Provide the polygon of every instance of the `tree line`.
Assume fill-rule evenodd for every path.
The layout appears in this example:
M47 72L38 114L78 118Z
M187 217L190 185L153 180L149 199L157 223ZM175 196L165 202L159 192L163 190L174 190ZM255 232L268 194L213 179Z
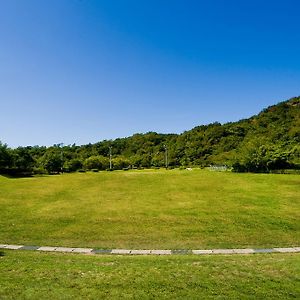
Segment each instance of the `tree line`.
M168 167L179 167L221 165L226 165L238 172L270 172L274 170L289 169L300 169L300 96L291 99L266 108L259 114L248 119L222 124L217 122L206 125L198 126L181 134L161 134L154 132L150 132L143 134L135 134L131 137L106 140L93 144L81 145L64 145L57 144L50 147L40 146L34 146L20 147L13 149L0 142L0 173L5 173L13 175L22 175L82 171L91 170L96 171L101 170L118 169L164 167L166 163L166 150Z

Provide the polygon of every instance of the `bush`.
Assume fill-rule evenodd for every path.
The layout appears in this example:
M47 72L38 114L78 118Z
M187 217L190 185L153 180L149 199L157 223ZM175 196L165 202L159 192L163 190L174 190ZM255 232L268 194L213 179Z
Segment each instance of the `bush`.
M100 156L92 156L88 158L85 160L83 165L85 169L90 170L96 169L100 170L104 170L109 166L109 162L108 158L98 155Z
M72 172L76 171L80 169L82 169L83 165L81 161L82 160L76 159L72 159L68 161L64 164L64 167L67 171Z
M113 168L116 169L121 170L125 168L130 168L131 164L130 160L124 157L120 156L113 158Z
M43 175L47 174L47 171L42 167L34 167L33 170L33 174L39 175Z
M233 164L232 167L232 171L235 172L246 172L247 170L245 166L238 162L237 162Z

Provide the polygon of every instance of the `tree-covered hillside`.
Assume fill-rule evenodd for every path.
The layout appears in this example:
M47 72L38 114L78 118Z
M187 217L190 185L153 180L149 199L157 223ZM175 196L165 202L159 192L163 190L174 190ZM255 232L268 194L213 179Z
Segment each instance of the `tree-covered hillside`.
M248 119L222 125L217 123L206 126L200 126L182 134L178 139L184 139L186 157L189 162L195 162L199 164L225 164L237 166L241 166L240 170L245 169L249 171L266 171L269 169L278 169L291 167L300 163L299 159L300 129L300 96L270 107L264 110L259 114Z
M14 174L23 173L56 173L61 171L94 170L104 170L110 168L110 157L113 169L152 167L164 167L167 161L169 167L184 166L194 166L223 165L232 166L235 171L265 172L281 169L300 169L300 97L296 97L265 109L259 114L250 118L226 124L214 123L207 125L198 126L181 134L159 134L151 131L145 134L136 134L130 137L111 140L105 140L97 143L80 146L72 145L65 146L55 145L50 147L38 146L20 147L12 150L0 142L0 172Z

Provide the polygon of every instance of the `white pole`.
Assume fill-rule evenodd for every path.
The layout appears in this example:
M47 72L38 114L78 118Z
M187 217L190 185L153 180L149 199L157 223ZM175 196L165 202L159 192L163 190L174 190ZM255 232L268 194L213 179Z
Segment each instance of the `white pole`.
M112 170L112 146L110 146L109 149L109 159L110 161L109 160L110 166L110 170Z
M165 166L167 170L168 167L168 149L166 145L164 145L165 151Z
M61 173L63 173L63 147L64 143L61 143L59 144L61 148Z

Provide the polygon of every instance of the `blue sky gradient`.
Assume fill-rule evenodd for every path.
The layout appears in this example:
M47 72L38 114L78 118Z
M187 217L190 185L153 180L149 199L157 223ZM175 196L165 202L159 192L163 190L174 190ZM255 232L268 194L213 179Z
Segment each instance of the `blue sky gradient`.
M249 117L267 106L300 94L300 0L275 1L261 0L242 1L238 0L190 1L151 1L115 0L110 1L82 0L0 0L0 140L13 147L31 145L51 145L55 143L82 144L131 135L138 132L155 131L165 133L180 133L195 126L216 121L223 123Z

